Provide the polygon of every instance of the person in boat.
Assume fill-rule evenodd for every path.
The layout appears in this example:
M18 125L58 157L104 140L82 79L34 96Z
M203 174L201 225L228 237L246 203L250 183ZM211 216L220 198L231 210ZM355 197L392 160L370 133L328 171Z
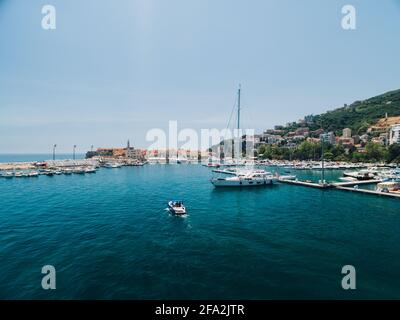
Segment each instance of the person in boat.
M173 207L181 207L182 206L182 202L180 201L173 201L172 204Z

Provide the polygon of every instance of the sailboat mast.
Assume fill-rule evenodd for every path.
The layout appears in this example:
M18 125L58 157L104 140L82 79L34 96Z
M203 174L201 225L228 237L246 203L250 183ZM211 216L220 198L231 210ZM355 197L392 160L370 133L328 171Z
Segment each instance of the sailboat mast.
M239 136L240 122L240 117L241 101L241 85L239 85L238 94L238 111L237 124L238 134Z

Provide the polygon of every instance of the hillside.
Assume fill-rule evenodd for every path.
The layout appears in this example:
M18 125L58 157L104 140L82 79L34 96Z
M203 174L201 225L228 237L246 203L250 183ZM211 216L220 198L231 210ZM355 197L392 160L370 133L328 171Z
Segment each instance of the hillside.
M314 130L320 127L322 121L324 130L333 131L338 133L343 129L347 127L351 128L355 134L364 134L370 126L376 124L380 119L385 117L386 113L389 117L400 116L400 88L399 90L391 91L378 96L361 101L356 101L350 105L327 112L323 114L314 116L314 124L309 125L310 129Z
M380 119L379 121L370 127L370 129L374 130L378 130L390 128L392 125L399 124L400 122L400 116L396 116L394 117L389 117Z

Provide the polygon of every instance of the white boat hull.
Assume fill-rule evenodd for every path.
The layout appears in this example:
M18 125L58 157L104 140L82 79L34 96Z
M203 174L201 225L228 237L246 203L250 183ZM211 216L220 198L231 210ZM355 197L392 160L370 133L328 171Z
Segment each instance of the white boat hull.
M273 179L260 179L244 180L246 179L237 180L217 179L218 178L210 180L215 187L252 187L269 185L273 184Z
M185 205L184 207L182 203L182 205L178 207L173 205L173 203L171 202L168 203L168 208L170 211L172 213L176 215L184 215L186 214L186 210Z

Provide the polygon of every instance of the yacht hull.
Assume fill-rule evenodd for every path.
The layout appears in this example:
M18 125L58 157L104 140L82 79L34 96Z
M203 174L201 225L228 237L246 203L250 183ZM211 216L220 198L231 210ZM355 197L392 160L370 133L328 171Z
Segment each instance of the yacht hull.
M252 180L252 181L245 180L235 181L237 180L231 181L233 180L219 179L212 179L211 182L215 187L253 187L269 185L273 184L273 179Z

